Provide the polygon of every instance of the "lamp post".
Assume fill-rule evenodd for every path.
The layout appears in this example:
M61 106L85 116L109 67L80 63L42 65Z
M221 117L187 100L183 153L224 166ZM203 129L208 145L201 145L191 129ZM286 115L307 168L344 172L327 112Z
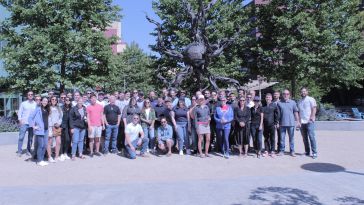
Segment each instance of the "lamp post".
M257 78L259 86L259 95L261 99L261 84L266 81L266 77L258 75Z

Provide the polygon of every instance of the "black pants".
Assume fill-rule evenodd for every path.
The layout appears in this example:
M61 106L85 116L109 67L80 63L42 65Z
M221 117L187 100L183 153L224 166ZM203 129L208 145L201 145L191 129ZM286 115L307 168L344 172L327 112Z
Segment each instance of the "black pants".
M279 152L279 150L281 139L281 135L280 128L278 128L274 130L277 132L277 152Z
M123 122L124 121L121 121L119 126L119 130L117 138L117 149L120 150L124 149L125 147L124 140L125 142L125 126Z
M275 135L276 129L274 125L270 125L272 126L264 126L263 133L265 140L264 139L265 145L265 150L269 152L270 153L274 151L275 151Z
M70 142L71 144L70 131L68 127L66 128L62 128L61 141L60 154L67 154L70 150Z

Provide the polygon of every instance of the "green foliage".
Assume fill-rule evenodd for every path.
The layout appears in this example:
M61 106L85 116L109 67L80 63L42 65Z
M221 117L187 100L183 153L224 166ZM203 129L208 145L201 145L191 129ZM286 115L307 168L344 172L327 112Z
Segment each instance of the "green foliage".
M92 75L101 76L107 74L110 57L112 53L110 46L115 40L114 38L110 39L105 38L103 32L108 25L113 21L121 17L118 14L119 8L112 5L112 0L95 0L91 1L87 0L41 0L37 1L11 1L7 4L8 1L1 1L1 5L5 7L10 13L10 17L1 23L1 27L0 38L6 41L7 45L2 51L1 56L5 61L5 67L9 74L10 78L15 79L12 88L22 90L31 89L39 91L49 88L54 88L59 84L61 91L66 87L71 88L76 85L87 86L94 86L94 82L89 82L88 77Z
M154 80L154 69L152 68L153 60L148 56L140 49L136 43L131 43L123 52L117 55L112 57L109 69L110 71L104 82L104 87L109 91L118 91L123 90L139 89L145 91L155 90L158 82Z
M1 117L0 118L0 133L3 132L15 132L19 131L19 129L18 125L15 120L9 118Z
M242 0L231 0L229 1L218 1L206 14L207 23L206 26L206 37L210 43L215 44L222 40L233 36L236 32L238 27L241 31L241 35L236 39L234 44L230 48L226 49L224 53L210 62L208 69L214 74L218 76L224 76L234 78L242 82L245 74L239 71L243 64L242 58L239 56L243 46L249 41L250 37L247 35L251 30L250 24L248 20L250 9L243 8ZM194 41L192 36L190 36L190 31L192 26L190 17L186 8L181 0L159 0L153 2L153 9L160 18L163 31L163 41L166 48L178 51L183 52L186 46ZM175 74L183 68L183 62L172 59L165 55L157 49L157 45L151 45L152 50L161 53L161 58L157 62L162 69L162 75L167 79L173 78ZM188 76L183 82L181 88L192 90L197 90L197 76ZM199 10L198 1L187 0L191 5L193 11ZM208 79L203 79L203 85L208 85ZM204 0L204 4L207 5L212 1ZM218 85L222 87L228 86L220 83ZM151 35L157 35L156 32Z
M314 95L319 98L333 87L361 86L358 82L364 78L363 61L358 58L364 51L364 40L361 31L363 31L363 17L358 10L358 1L354 0L349 1L341 0L326 0L318 2L313 0L272 0L269 5L259 6L256 9L257 18L256 25L261 35L257 41L257 47L253 49L259 58L257 58L257 67L261 73L271 78L275 78L284 84L290 83L292 90L297 92L300 86L308 86Z

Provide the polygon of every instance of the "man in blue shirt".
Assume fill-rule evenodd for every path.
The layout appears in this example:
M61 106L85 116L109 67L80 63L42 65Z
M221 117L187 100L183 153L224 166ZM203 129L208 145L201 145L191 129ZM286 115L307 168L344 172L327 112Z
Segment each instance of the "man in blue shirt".
M281 156L283 155L285 148L285 136L287 131L288 133L290 145L290 153L292 157L295 157L294 142L294 134L295 120L297 129L301 126L299 121L298 110L296 102L290 99L290 93L288 90L284 90L283 93L283 99L277 103L279 109L280 119L279 125L280 129L281 136L279 151L278 155Z
M172 154L171 149L174 144L173 137L173 131L172 126L168 125L165 117L162 117L160 123L161 121L161 125L162 126L158 127L158 146L160 150L164 153L167 151L166 148L167 146L168 150L167 154L168 158Z

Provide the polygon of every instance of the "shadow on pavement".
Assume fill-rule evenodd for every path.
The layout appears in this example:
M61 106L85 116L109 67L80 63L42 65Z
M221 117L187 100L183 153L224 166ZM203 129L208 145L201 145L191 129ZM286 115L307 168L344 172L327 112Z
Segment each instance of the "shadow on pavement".
M358 198L352 197L341 197L334 200L342 203L339 204L344 205L355 205L364 204L364 200Z
M268 203L274 205L293 205L302 204L319 205L323 205L319 201L318 197L309 193L309 192L300 189L285 187L259 187L254 190L250 193L249 200L256 202L258 204L266 204Z
M339 165L328 163L309 163L301 166L302 169L315 172L326 173L331 173L342 172L359 175L363 175L364 177L364 173L355 172L351 171L348 171L343 167Z

